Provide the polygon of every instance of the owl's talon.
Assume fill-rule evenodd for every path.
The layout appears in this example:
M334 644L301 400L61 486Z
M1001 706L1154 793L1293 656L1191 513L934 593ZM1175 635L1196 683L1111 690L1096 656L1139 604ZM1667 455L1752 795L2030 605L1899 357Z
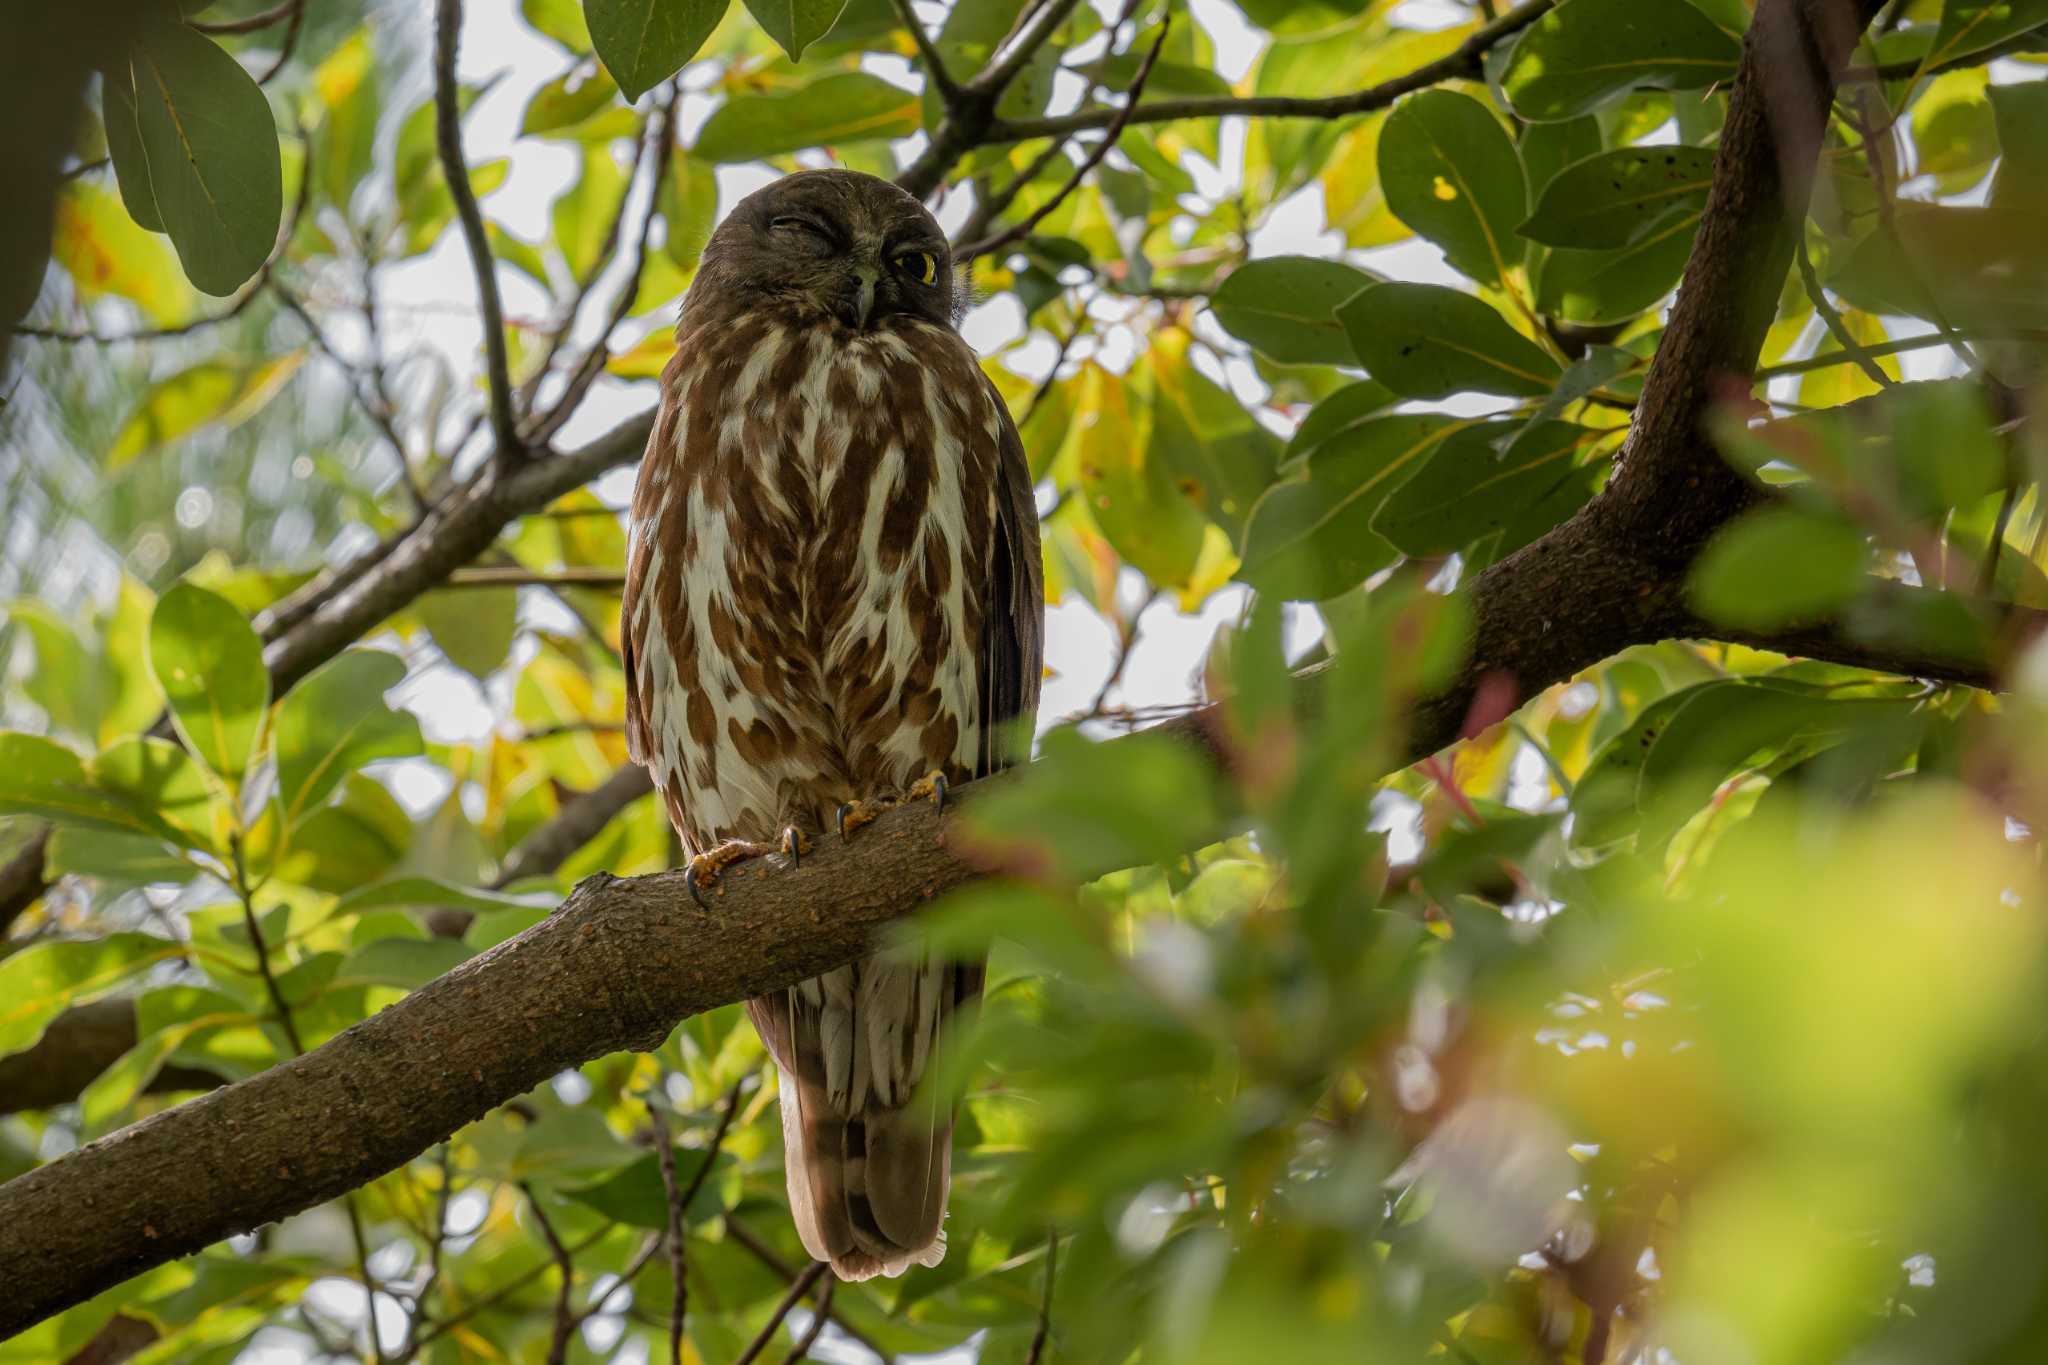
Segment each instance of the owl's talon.
M935 770L913 784L907 796L914 799L931 798L937 812L943 813L946 808L949 789L948 781L943 772Z
M698 908L710 909L704 893L717 882L723 869L772 851L769 846L741 840L731 840L691 857L686 870L685 886Z
M809 840L797 826L791 826L784 829L781 839L780 850L789 860L790 867L793 871L799 867L802 854L808 850Z

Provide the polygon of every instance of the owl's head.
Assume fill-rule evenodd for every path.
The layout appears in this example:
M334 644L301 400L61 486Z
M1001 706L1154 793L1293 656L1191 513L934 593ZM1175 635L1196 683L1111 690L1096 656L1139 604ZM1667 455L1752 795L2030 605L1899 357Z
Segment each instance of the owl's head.
M850 170L816 170L792 174L740 200L707 243L689 298L774 306L859 331L882 327L891 319L916 318L946 326L955 324L958 290L947 239L919 199L886 180Z

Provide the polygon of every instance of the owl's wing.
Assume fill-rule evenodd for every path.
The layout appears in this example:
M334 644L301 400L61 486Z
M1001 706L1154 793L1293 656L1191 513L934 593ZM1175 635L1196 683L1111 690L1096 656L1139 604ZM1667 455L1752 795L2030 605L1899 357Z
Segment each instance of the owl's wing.
M640 686L639 638L645 630L662 630L648 580L656 539L663 529L656 524L656 481L649 472L654 460L643 455L631 508L627 570L621 603L621 660L624 673L624 722L629 758L648 767L658 784L667 784L655 740L650 702ZM674 449L680 413L674 385L665 372L661 399L646 448L649 453ZM678 360L670 361L669 372L676 371Z
M993 578L984 617L981 656L980 752L975 776L984 776L1029 757L1030 729L1013 723L1036 713L1042 680L1043 582L1039 524L1027 456L1016 426L995 386L983 377L1000 418L994 543L990 561Z

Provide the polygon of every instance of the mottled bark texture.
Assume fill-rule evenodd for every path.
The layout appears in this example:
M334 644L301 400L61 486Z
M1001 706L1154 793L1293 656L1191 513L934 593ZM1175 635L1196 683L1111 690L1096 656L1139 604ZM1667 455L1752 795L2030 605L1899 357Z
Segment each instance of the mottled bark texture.
M150 1266L331 1198L395 1168L486 1111L562 1069L621 1048L655 1046L682 1016L783 987L873 952L886 925L979 871L947 850L938 815L922 804L893 811L851 843L828 840L793 873L753 864L730 874L711 912L695 910L674 873L629 880L587 878L557 914L299 1059L159 1114L0 1187L0 1334L17 1330ZM1616 476L1580 516L1479 576L1469 587L1473 634L1470 662L1450 689L1412 708L1406 761L1457 738L1483 685L1505 674L1522 699L1625 647L1677 636L1710 635L1871 667L1994 687L2000 648L2042 624L2042 614L1995 607L1980 634L1938 645L1873 637L1854 622L1820 621L1775 634L1719 632L1691 615L1682 594L1686 567L1712 534L1759 495L1715 456L1703 424L1723 383L1745 388L1784 274L1836 76L1876 0L1763 0L1748 36L1702 229ZM417 581L435 581L486 543L490 515L465 503L434 515L431 535L410 535L272 646L274 673L293 679L383 618ZM595 472L599 456L629 459L644 436L644 419L613 432L574 469L543 460L473 498L530 497L544 478L562 492ZM1164 726L1222 758L1219 717L1212 707ZM1301 683L1304 706L1340 704L1348 665L1320 669ZM1940 605L1936 593L1889 589L1892 607Z

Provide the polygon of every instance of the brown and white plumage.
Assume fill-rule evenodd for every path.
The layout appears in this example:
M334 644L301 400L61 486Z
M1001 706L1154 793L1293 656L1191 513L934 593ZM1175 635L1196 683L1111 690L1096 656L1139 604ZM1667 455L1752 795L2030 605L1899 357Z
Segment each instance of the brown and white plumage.
M694 856L735 840L766 845L791 827L822 836L842 804L898 794L934 770L957 782L1001 767L1010 723L1035 709L1039 687L1042 590L1036 517L1023 449L1009 415L954 326L953 284L943 234L913 197L877 178L833 170L791 176L741 201L711 240L684 306L635 494L623 624L628 748L652 772L674 826ZM953 1116L916 1090L948 1014L981 990L983 964L873 958L748 1004L748 1013L779 1067L790 1201L804 1246L846 1279L889 1274L942 1257Z

